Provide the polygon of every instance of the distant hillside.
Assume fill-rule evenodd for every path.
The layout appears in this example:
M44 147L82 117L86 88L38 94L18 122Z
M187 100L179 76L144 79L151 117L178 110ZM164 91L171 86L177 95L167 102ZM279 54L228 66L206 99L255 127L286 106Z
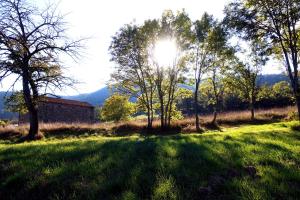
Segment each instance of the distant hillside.
M77 96L67 96L63 98L66 98L74 100L85 101L90 103L93 105L101 105L104 103L105 99L109 97L110 95L110 90L106 87L103 88L92 93L76 95ZM289 81L288 77L282 74L269 74L267 75L260 75L258 78L258 84L261 85L273 85L278 82L283 81ZM188 89L193 90L193 87L188 85L180 84L180 87Z
M62 98L81 101L87 102L95 106L98 106L103 104L106 98L107 99L111 94L111 93L107 86L96 91L91 93L81 94L73 96L62 96ZM263 75L259 76L258 81L259 85L264 85L264 84L268 85L272 85L278 82L283 81L289 81L288 77L282 74L269 74L267 75ZM4 104L3 106L5 92L0 92L0 119L8 119L17 118L17 114L13 113L6 112L4 109ZM181 83L180 87L193 90L192 89L194 88L192 86L182 85Z
M108 87L105 87L103 88L91 93L82 94L74 96L63 96L63 98L74 100L82 101L87 102L95 106L98 106L103 104L106 98L107 99L110 95L110 89L109 91Z
M6 111L4 105L4 101L5 95L9 95L12 93L8 92L9 93L5 92L0 92L0 119L17 119L18 115L17 113L13 113L9 112Z
M289 82L289 78L286 75L282 74L270 74L266 75L260 75L258 78L258 84L261 85L274 85L274 84L279 82L281 81L285 81Z

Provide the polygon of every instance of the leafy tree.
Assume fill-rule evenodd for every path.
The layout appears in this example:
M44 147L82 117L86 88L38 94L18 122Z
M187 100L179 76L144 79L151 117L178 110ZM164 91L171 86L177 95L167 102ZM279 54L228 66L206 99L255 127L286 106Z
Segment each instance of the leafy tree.
M152 128L153 117L154 113L153 104L155 86L154 82L152 69L148 62L148 48L156 34L158 27L158 22L155 20L147 20L142 26L132 25L126 25L119 30L113 38L109 50L112 57L111 60L117 64L115 71L112 75L112 83L117 89L120 92L131 96L138 97L144 108L147 114L148 124L148 128Z
M209 66L210 60L209 55L208 57L209 47L208 38L210 33L212 30L215 23L215 22L212 15L208 15L207 13L202 14L202 18L194 23L193 34L191 38L191 61L193 66L194 74L194 78L195 88L194 95L195 113L196 127L197 131L201 130L200 126L199 117L199 89L200 85L203 75L207 70Z
M171 63L167 66L160 66L160 63L156 62L155 58L152 55L151 59L155 68L155 80L157 96L159 104L159 109L161 124L162 129L169 127L171 122L172 116L173 108L176 102L176 94L179 89L179 83L183 83L184 79L183 73L186 68L185 61L186 63L186 58L184 54L184 51L186 47L186 39L189 29L191 25L191 22L188 16L185 12L179 12L175 17L171 11L165 11L162 17L159 21L160 29L159 36L155 42L162 39L169 39L170 41L175 40L176 42L177 50L176 54Z
M63 15L58 14L56 10L56 5L49 5L46 9L41 11L32 4L25 0L0 0L0 81L13 74L16 78L13 85L21 79L23 96L29 115L30 126L28 138L33 139L38 132L39 128L38 117L38 98L46 94L48 90L52 91L56 88L62 89L64 85L70 86L74 84L73 80L63 75L62 70L62 65L59 61L59 53L65 53L73 57L78 55L77 51L80 46L80 41L71 41L66 37L65 30L65 24Z
M231 47L227 45L227 40L228 40L226 32L220 24L216 24L209 36L208 41L209 39L209 49L210 63L208 69L207 67L207 72L209 83L211 83L213 102L214 114L212 122L214 125L216 122L217 114L220 107L220 103L223 98L224 88L224 80L225 76L224 75L228 68L231 63L231 61L234 57L235 50Z
M117 94L112 95L112 96L105 100L104 104L100 111L101 119L105 121L113 121L128 120L128 119L135 111L135 104L130 102L128 96Z
M212 89L212 96L214 104L212 104L214 108L214 115L213 122L214 124L217 116L217 110L220 96L222 89L220 89L221 82L221 78L220 74L221 68L224 68L225 63L231 59L229 55L233 54L232 49L228 47L227 42L228 38L225 30L222 26L222 24L217 22L212 16L205 13L202 16L201 20L197 20L194 24L194 34L191 38L191 46L193 67L194 75L195 89L194 94L195 108L196 128L199 132L200 129L199 116L199 87L201 83L202 78L204 74L208 75L209 77L207 84L210 83L212 87L205 87Z
M170 117L171 115L171 120L180 120L184 118L182 114L181 110L178 109L176 104L172 104L171 112Z
M300 19L300 0L236 0L228 5L225 10L226 16L225 22L232 28L242 37L248 40L258 40L263 43L268 47L266 53L271 54L276 57L284 60L285 65L291 84L297 105L298 109L298 114L300 117L300 91L298 74L300 43L300 29L299 25Z
M258 94L257 95L257 101L262 103L263 105L266 102L270 104L270 102L274 101L275 100L274 93L272 86L264 85L262 85L259 90Z
M208 105L212 105L213 107L213 114L214 112L213 118L211 123L214 124L216 123L217 115L219 111L220 107L220 102L222 101L224 92L224 86L222 78L222 76L218 74L215 67L214 70L212 72L212 76L209 78L208 79L204 85L204 88L202 85L200 90L202 95L205 95L208 101Z
M115 72L112 75L111 83L117 88L118 92L138 98L138 108L147 113L148 123L148 128L152 127L153 116L155 111L160 115L162 128L168 127L172 118L172 111L177 99L176 95L179 89L178 84L184 81L183 73L185 69L184 64L186 60L184 55L179 53L188 47L186 38L189 38L191 22L188 16L184 11L179 12L175 15L170 11L165 11L160 19L154 20L146 20L142 25L126 25L119 30L114 37L109 49L113 61L117 64ZM177 56L169 66L160 66L155 59L154 52L157 42L164 39L175 40L180 50Z
M294 97L289 83L285 81L280 81L271 86L265 85L261 86L261 87L257 96L257 100L259 101L260 106L266 107L283 106L292 105L294 102Z
M272 87L274 97L278 99L287 99L285 100L291 99L289 100L293 99L293 94L289 83L285 81L281 81L279 82L274 84Z
M251 65L238 62L234 67L233 71L229 73L228 74L226 78L226 84L231 90L235 90L238 94L241 99L249 104L249 108L251 112L251 119L254 120L255 116L254 110L254 106L259 89L258 85L257 84L257 78L259 71L260 73L259 68L255 67L252 67Z
M4 101L5 109L10 112L21 113L19 114L24 114L28 112L25 101L24 100L22 91L17 91L6 97L5 97Z
M95 114L96 120L101 121L101 106L96 106L95 109Z
M232 89L232 90L236 90L239 95L241 99L249 104L249 108L251 112L251 119L254 120L255 116L255 105L257 97L259 90L258 80L257 79L260 72L261 72L262 66L264 66L268 59L268 57L264 54L265 46L261 42L256 40L257 41L253 41L248 45L252 47L247 50L240 48L238 53L235 54L236 58L236 63L232 63L232 67L231 72L228 73L227 82L228 87ZM239 55L237 55L241 52L243 55L243 62L238 60Z

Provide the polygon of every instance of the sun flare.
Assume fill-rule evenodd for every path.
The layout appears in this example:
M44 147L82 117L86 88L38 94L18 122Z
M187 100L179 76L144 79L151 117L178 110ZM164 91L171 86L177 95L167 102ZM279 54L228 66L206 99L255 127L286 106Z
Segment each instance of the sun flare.
M175 59L178 52L177 49L176 41L172 39L163 39L165 40L160 40L156 42L154 50L154 57L159 66L165 68L170 67L173 63Z

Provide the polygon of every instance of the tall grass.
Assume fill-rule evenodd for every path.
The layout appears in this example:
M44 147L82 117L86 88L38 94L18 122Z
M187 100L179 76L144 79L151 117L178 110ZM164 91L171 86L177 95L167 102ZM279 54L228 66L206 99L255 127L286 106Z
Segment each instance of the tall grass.
M135 120L114 123L112 122L107 122L91 124L79 123L54 123L40 124L40 131L44 136L49 137L53 136L56 137L64 137L97 134L108 136L133 134L137 133L139 134L144 133L159 134L160 130L160 119L155 119L153 123L153 130L150 132L146 130L147 124L147 119L133 119ZM235 126L243 124L259 124L275 122L285 120L291 120L291 117L295 111L295 107L287 107L283 108L261 109L256 111L256 120L254 121L250 120L250 111L236 111L219 113L217 120L218 125L223 126ZM171 128L168 133L173 134L181 132L182 133L191 133L196 132L195 125L195 120L192 115L181 120L173 121ZM0 127L0 139L13 139L21 137L28 133L29 125L22 125L18 126L14 125L9 125L4 127ZM211 127L210 123L213 117L212 115L203 115L199 117L203 129L217 128L215 127Z

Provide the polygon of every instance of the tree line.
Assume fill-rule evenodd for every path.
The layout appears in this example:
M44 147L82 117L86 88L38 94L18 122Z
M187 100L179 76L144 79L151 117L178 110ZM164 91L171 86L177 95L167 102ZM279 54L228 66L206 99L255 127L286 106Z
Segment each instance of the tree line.
M195 121L197 130L201 131L199 120L199 102L205 95L209 97L209 103L213 108L215 115L213 122L217 117L222 99L226 92L236 91L240 98L248 103L252 118L254 118L254 106L259 96L259 89L256 81L259 73L269 59L281 61L290 80L290 87L300 116L300 93L298 73L300 40L300 0L234 0L224 8L225 19L218 20L205 12L200 19L192 21L184 10L174 14L170 11L165 11L160 19L150 19L141 24L126 24L113 36L109 51L111 55L111 59L115 64L115 71L112 75L110 84L121 93L136 98L140 109L147 113L148 128L151 128L155 114L160 115L161 128L168 128L174 115L178 112L178 102L183 98L192 96L194 100ZM12 87L20 80L22 84L22 97L30 118L29 138L33 139L38 132L38 100L48 94L54 92L56 88L61 89L65 86L72 86L75 82L63 73L63 64L60 59L60 54L64 53L74 58L78 57L79 50L82 46L82 40L73 40L67 37L64 16L58 13L55 5L51 4L43 9L38 8L26 0L0 0L0 82L13 74L14 80ZM166 66L162 66L155 58L155 49L159 40L170 40L175 41L177 47L176 54L170 63ZM241 45L231 45L234 38L247 44L246 49ZM193 94L179 85L189 85L193 87Z
M299 1L252 1L235 1L225 6L225 17L222 21L205 12L199 20L192 21L184 10L180 11L175 14L171 11L165 11L160 19L150 19L139 25L133 24L124 25L114 36L109 49L112 59L116 64L115 71L112 75L111 83L120 93L136 97L147 115L148 121L148 128L152 127L154 113L159 114L162 128L167 128L172 118L172 113L177 110L178 102L190 95L188 91L184 91L180 84L192 86L194 104L193 109L197 131L201 131L199 120L199 110L201 103L209 105L213 109L214 115L212 123L216 123L216 119L225 95L233 94L247 104L251 113L251 119L255 119L255 111L254 107L257 102L266 102L273 98L281 98L277 93L277 87L286 91L285 95L289 102L295 101L299 110L299 88L298 83L299 45L300 28L299 30L300 8ZM290 84L286 82L278 84L272 88L258 86L257 81L258 76L269 59L282 61L283 65L287 70L287 74L290 79ZM153 55L154 47L157 42L165 38L174 39L180 52L169 66L159 66ZM233 45L232 39L240 41L246 45Z

